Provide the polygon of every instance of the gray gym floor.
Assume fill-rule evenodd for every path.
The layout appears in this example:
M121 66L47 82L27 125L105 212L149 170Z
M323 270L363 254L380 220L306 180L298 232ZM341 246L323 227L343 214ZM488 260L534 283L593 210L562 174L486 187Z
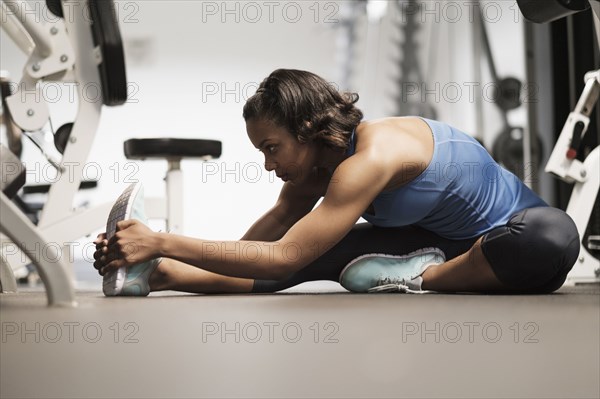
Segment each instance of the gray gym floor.
M170 397L343 397L502 398L506 397L569 398L600 398L600 288L596 286L565 287L553 295L533 296L351 294L343 291L337 284L307 283L283 293L268 295L190 295L173 292L155 293L146 298L105 298L99 290L78 290L78 308L48 308L41 288L27 289L18 294L0 294L0 318L2 323L0 398Z

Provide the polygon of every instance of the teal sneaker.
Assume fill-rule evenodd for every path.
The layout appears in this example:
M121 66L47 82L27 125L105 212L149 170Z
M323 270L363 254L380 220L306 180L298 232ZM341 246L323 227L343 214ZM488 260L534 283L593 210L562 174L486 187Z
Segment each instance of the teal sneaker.
M344 288L352 292L363 293L378 293L389 292L412 293L426 293L421 288L422 280L421 276L428 267L435 264L445 263L445 254L439 248L426 248L401 256L378 254L369 254L361 256L351 261L341 272L339 282Z
M107 296L148 296L150 289L148 281L149 277L159 264L161 259L155 259L128 267L123 267L108 273L103 276L103 293ZM106 232L107 240L115 235L117 222L130 219L135 219L147 225L147 219L145 213L143 187L141 183L133 183L121 194L111 209L107 223Z

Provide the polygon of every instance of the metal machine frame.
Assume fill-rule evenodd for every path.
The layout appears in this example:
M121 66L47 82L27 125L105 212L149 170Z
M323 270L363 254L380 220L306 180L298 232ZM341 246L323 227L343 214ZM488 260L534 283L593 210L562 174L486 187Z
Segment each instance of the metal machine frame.
M566 211L574 221L577 227L581 240L583 240L600 187L600 146L596 147L582 162L576 159L577 152L580 141L587 131L592 113L600 95L600 69L586 73L584 79L586 83L582 93L575 107L568 117L546 166L545 171L554 175L567 183L575 183ZM600 283L600 261L591 255L582 242L579 259L567 277L567 284L588 283ZM593 0L589 2L592 9L598 46L600 50L600 2ZM588 247L600 250L600 236L588 236Z
M590 122L589 116L592 112L600 94L600 70L588 72L585 76L586 85L574 110L570 113L546 166L545 171L553 174L565 182L574 183L574 187L566 211L576 223L582 241L586 230L600 186L600 146L598 146L587 156L583 162L575 159L577 145L586 132ZM591 255L582 242L578 261L568 276L567 283L600 282L600 261ZM590 236L588 245L600 249L600 236Z
M15 93L6 100L15 123L25 131L35 131L43 128L49 120L49 111L38 83L42 81L75 82L78 101L78 110L63 156L58 167L62 173L51 186L37 226L32 224L23 214L3 193L0 197L1 203L0 229L5 236L0 236L3 246L0 258L0 275L3 292L11 292L16 290L13 271L25 266L28 257L36 267L46 287L49 304L75 304L72 267L69 263L69 244L103 227L112 204L108 202L88 209L73 209L73 203L81 182L82 172L91 150L99 124L103 102L101 90L102 84L98 66L102 61L102 53L94 43L90 20L85 11L89 0L62 0L63 8L69 10L69 17L48 21L33 18L25 12L29 3L24 0L13 0L9 2L0 2L0 18L4 21L1 26L22 51L29 55L23 70L23 75ZM179 162L170 166L167 175L167 198L148 199L148 217L166 219L169 230L178 233L182 232L183 216L181 212L182 180ZM32 243L56 243L63 249L58 261L50 262L33 249ZM91 86L98 88L100 96L94 101L90 101L84 90ZM13 242L21 251L4 251L5 245Z

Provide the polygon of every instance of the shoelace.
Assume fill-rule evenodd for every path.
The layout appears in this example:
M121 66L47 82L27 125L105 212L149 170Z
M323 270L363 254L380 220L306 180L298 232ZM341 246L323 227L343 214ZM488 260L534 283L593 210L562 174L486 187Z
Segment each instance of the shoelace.
M376 286L377 285L378 286L394 284L397 285L405 286L407 285L407 281L403 278L401 279L397 279L388 277L384 277L377 280Z
M397 292L409 293L414 294L419 294L428 292L430 291L423 291L420 287L416 289L409 285L412 279L408 280L404 278L401 279L397 278L384 277L380 277L377 281L376 286L371 288L366 292L374 293Z

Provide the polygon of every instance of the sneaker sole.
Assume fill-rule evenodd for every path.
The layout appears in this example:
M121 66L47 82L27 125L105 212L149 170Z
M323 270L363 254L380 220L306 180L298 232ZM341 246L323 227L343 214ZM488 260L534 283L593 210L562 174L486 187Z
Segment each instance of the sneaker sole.
M120 221L129 219L132 211L133 203L132 199L136 197L142 184L136 183L132 183L129 187L128 186L115 202L109 214L106 230L107 239L112 238L116 232L116 224ZM116 296L120 294L123 288L127 272L126 268L122 267L103 276L103 292L105 296Z

